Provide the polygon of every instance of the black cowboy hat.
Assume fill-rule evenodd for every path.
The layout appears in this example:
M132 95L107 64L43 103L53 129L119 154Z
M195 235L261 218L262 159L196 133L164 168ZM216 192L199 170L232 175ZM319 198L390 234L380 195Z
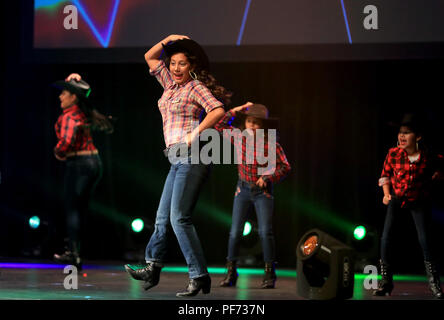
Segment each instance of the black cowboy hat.
M208 57L202 47L195 41L190 39L185 38L183 39L177 40L166 45L162 44L164 53L169 59L173 54L178 53L187 53L197 58L196 65L197 70L209 70L209 65L210 65Z
M409 128L414 132L417 134L423 134L425 130L425 117L417 113L406 113L402 115L398 121L393 121L389 122L389 126L397 128L400 128L401 126L405 126Z
M74 79L72 79L69 81L60 80L53 83L53 86L57 88L62 90L66 90L74 94L80 99L87 100L90 94L91 90L91 88L89 84L83 80L78 81Z
M245 119L249 116L257 118L263 121L263 128L272 128L277 129L278 123L279 118L273 118L269 117L269 113L267 107L261 104L253 104L247 108L242 111L238 111L235 115L235 119L233 122L233 127L243 127L245 123Z

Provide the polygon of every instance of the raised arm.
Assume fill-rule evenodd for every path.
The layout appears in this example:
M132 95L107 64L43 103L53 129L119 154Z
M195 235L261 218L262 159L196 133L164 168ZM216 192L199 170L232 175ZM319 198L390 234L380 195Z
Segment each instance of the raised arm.
M169 36L159 42L146 52L144 56L147 63L150 69L153 70L156 68L160 60L160 56L163 48L161 44L167 45L169 42L178 40L186 38L189 39L189 37L184 35L169 35Z
M220 132L223 132L224 129L230 129L231 127L229 124L230 119L235 116L236 112L241 111L246 108L247 108L254 103L248 102L243 105L233 108L225 113L225 115L221 118L219 122L215 124L214 129L215 129Z

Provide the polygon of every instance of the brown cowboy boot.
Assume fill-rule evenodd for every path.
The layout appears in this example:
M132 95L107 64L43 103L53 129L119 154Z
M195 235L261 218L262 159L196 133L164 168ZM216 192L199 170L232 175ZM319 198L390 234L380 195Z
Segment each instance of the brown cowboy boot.
M276 278L275 267L275 263L273 262L266 262L265 265L265 273L261 286L263 289L275 288L275 284L277 277Z

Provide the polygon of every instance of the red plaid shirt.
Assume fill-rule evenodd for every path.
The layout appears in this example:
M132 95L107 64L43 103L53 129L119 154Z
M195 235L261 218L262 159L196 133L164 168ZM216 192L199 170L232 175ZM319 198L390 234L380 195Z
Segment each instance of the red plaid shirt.
M257 155L262 154L266 159L268 156L269 147L267 141L260 140L255 143L247 143L247 138L238 130L229 132L231 130L236 129L229 124L231 119L234 117L234 112L228 111L220 121L216 124L214 128L223 134L224 138L229 138L235 147L237 155L237 159L242 159L238 165L238 174L240 179L248 183L255 184L260 177L266 182L276 183L286 176L291 169L284 152L280 144L276 141L276 163L268 164L270 163L260 164L257 161ZM266 168L268 166L271 168L261 175L258 174L258 168ZM223 129L231 129L225 131Z
M409 160L407 152L403 149L396 147L390 149L386 157L383 167L381 177L379 180L379 186L386 184L390 184L397 198L402 200L401 206L404 206L406 203L425 198L428 194L427 186L430 182L433 174L429 157L425 153L421 151L418 159L412 163Z
M223 103L217 100L203 83L197 80L192 80L180 85L175 82L164 62L161 61L155 70L150 70L150 74L155 76L164 89L164 93L157 103L162 116L165 142L167 147L180 142L185 142L185 136L198 126L205 114L219 107L223 107Z
M54 149L55 154L62 158L64 158L68 152L87 150L96 150L93 141L88 124L88 120L80 108L76 104L74 106L64 109L62 114L59 117L55 125L55 130L58 142Z

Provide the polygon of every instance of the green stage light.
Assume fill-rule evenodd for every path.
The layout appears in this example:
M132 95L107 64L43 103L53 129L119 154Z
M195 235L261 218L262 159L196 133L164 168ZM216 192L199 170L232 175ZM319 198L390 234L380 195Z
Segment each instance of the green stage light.
M252 227L251 223L247 221L244 226L243 235L244 236L246 236L250 234L252 229Z
M144 227L144 223L142 219L138 218L136 219L134 219L131 224L132 230L137 233L141 231Z
M354 230L354 238L357 240L362 240L366 235L366 228L363 226L357 226Z
M29 226L33 229L37 229L39 227L40 223L40 218L38 216L34 216L29 219Z

